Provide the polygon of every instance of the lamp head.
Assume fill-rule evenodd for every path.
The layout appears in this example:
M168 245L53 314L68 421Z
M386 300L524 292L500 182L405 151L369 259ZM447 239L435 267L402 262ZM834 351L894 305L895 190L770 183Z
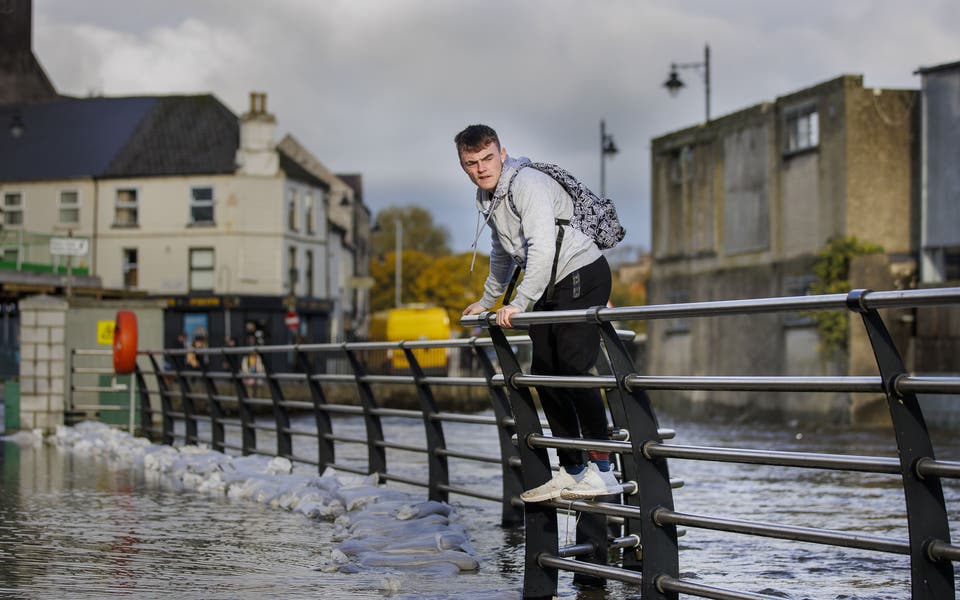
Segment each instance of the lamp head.
M671 96L676 96L680 90L685 85L679 77L675 66L672 66L668 79L664 82L663 87L666 87Z

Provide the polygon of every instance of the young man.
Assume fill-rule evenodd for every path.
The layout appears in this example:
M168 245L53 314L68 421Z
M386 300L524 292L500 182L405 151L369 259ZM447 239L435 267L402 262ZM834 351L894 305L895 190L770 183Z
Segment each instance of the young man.
M525 272L513 298L495 313L498 326L511 327L513 314L530 310L572 310L607 305L611 288L610 268L594 241L573 227L557 225L557 219L571 219L574 201L561 185L549 176L533 168L521 168L528 160L509 157L492 127L471 124L454 138L462 167L477 188L477 208L493 234L490 267L482 299L467 306L462 315L480 314L494 306L518 264ZM530 326L533 354L531 373L541 375L585 375L594 366L599 352L600 336L596 326L585 323ZM557 450L561 468L549 482L520 495L525 502L540 502L561 497L566 499L589 498L622 492L622 487L611 470L608 453L589 452L589 465L581 450ZM606 411L599 391L537 387L539 398L554 437L608 439ZM551 295L550 280L556 258L556 273ZM560 247L556 245L561 226L563 230ZM478 226L477 240L483 228Z

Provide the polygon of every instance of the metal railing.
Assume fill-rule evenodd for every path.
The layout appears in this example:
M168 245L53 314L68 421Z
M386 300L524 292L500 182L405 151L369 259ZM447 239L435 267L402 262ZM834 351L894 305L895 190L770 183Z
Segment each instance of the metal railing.
M205 443L220 451L284 456L296 462L361 474L376 473L384 480L425 487L431 500L447 501L452 493L500 503L503 526L525 525L524 598L554 597L560 571L573 572L575 581L619 580L638 587L644 599L676 599L680 593L705 598L748 599L769 597L752 592L717 588L680 575L679 527L819 544L909 556L912 598L955 598L953 561L960 560L960 547L951 542L941 479L960 478L960 463L936 459L916 393L960 394L960 376L909 375L879 313L879 309L960 304L960 288L887 292L852 291L848 294L515 314L512 320L517 327L546 323L593 323L599 328L607 359L601 374L579 378L527 374L518 355L530 343L527 337L506 336L488 313L462 319L464 325L488 328L491 337L417 342L378 342L143 351L135 373L141 432L165 443ZM642 376L613 321L713 317L847 309L860 316L876 358L878 375L870 377ZM877 393L885 396L896 436L896 458L667 444L675 432L660 427L646 390L661 390ZM885 474L901 480L907 513L907 539L686 512L675 508L673 491L684 483L670 476L668 460L720 462ZM522 504L518 493L547 481L553 472L547 450L569 448L614 452L625 494L596 501L571 501ZM547 386L603 389L613 422L610 440L567 439L547 435L530 388ZM448 448L443 424L454 422L496 428L500 456L481 456ZM443 347L471 352L480 375L427 375L418 363L417 350ZM449 457L501 465L502 493L450 484ZM439 410L436 393L451 388L485 391L493 416ZM382 418L419 419L426 435L424 447L386 438ZM387 450L425 454L428 468L426 481L398 474L388 469ZM405 353L410 371L390 374L371 369L371 357L386 350ZM418 409L386 408L382 392L392 386L414 387ZM577 512L577 543L559 546L558 512ZM352 437L333 433L331 417L361 419L365 435ZM366 447L365 468L338 463L339 448L358 444ZM295 440L305 436L317 443L314 456L298 455ZM299 412L312 415L312 428L293 427L290 418ZM331 389L353 389L355 404L331 398ZM271 365L288 363L270 358L286 352L296 371L278 371ZM274 437L275 449L262 447L263 433ZM331 365L330 360L347 362L350 371ZM201 436L198 422L210 425Z

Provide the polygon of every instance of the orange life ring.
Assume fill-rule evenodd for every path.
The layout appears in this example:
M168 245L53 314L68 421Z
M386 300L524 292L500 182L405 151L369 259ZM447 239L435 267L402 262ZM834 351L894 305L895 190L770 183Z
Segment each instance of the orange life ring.
M127 374L135 372L137 351L137 322L136 315L133 311L121 310L116 313L113 348L113 366L116 374Z

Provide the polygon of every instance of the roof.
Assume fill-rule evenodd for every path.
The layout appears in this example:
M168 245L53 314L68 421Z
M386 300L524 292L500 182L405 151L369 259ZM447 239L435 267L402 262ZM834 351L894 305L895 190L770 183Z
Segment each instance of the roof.
M67 98L44 103L4 106L4 113L19 115L24 127L24 133L17 139L0 130L0 181L27 181L93 177L98 178L221 173L235 172L235 155L239 142L239 126L236 116L212 95L178 96Z
M960 61L925 67L920 67L913 73L924 75L935 72L941 71L960 70Z

